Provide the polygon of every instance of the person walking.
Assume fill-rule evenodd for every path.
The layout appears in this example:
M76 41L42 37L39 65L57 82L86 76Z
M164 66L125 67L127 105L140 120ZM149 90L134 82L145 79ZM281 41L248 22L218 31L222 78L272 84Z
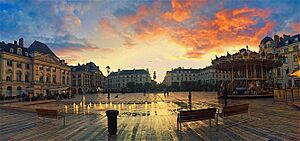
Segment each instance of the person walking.
M224 82L222 93L222 97L224 101L225 107L227 106L227 99L228 91L227 86Z
M189 96L188 94L189 104L189 109L192 110L192 99L191 90L189 90Z

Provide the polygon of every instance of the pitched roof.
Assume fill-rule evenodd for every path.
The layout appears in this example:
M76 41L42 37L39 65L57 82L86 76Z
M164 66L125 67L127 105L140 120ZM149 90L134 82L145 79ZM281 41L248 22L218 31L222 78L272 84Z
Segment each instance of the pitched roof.
M111 72L110 75L130 75L133 74L131 75L136 74L145 74L150 75L148 71L144 69L134 69L132 70L123 70L116 72Z
M0 51L8 52L11 53L10 50L12 48L14 50L13 53L14 54L25 56L25 52L28 52L28 48L22 47L16 44L8 43L6 45L6 43L2 41L1 43L0 41ZM17 51L18 48L21 48L22 50L22 54L18 54Z
M81 65L73 66L72 69L73 72L78 72L83 71L94 72L92 73L97 72L98 72L102 74L102 73L99 68L100 67L96 66L96 64L92 62L90 62L88 63L84 65L85 64Z
M50 50L48 46L45 44L38 41L34 41L29 47L28 49L30 53L37 52L44 54L48 54L53 56L57 58L59 58L51 51L53 50Z

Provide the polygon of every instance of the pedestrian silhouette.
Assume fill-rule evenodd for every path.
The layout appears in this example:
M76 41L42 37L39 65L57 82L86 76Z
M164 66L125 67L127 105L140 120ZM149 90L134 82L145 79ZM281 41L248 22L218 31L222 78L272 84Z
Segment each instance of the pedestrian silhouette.
M191 98L192 100L191 90L189 90L189 96L188 94L189 104L189 109L192 110L192 102Z

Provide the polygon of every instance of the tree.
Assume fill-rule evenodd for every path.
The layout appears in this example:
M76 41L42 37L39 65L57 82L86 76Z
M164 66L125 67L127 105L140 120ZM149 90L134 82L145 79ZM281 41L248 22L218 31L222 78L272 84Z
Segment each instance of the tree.
M126 86L129 90L131 92L135 92L135 83L133 82L128 82L126 85Z

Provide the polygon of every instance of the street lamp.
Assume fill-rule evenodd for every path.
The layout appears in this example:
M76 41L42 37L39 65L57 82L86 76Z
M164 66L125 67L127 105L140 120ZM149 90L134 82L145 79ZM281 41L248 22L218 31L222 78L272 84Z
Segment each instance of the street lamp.
M108 82L107 91L107 95L108 93L107 98L110 99L109 85L109 79L110 67L108 65L106 68L108 76L107 77Z

